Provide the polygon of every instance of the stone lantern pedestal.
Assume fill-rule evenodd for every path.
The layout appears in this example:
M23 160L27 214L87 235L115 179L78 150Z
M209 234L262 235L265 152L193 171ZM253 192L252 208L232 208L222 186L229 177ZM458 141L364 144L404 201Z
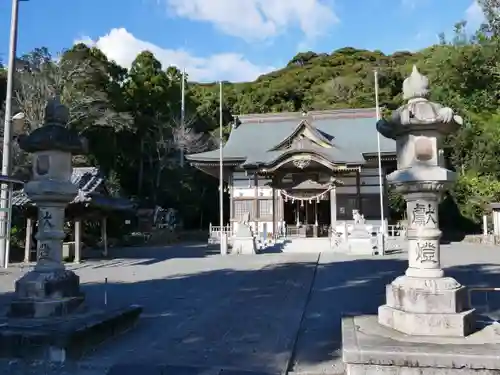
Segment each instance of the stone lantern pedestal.
M379 307L378 316L357 316L345 318L342 323L343 345L343 357L347 375L394 374L402 375L467 374L496 374L500 368L500 335L491 326L481 330L476 329L474 311L468 304L467 289L452 277L446 277L440 262L440 237L438 207L442 194L455 179L455 173L445 168L441 149L444 136L456 130L462 123L462 119L454 114L452 110L427 100L429 91L427 79L414 67L412 74L403 83L403 95L407 103L394 112L391 120L380 120L377 124L378 131L384 136L396 140L398 169L386 177L388 181L406 200L408 222L408 267L404 275L397 278L386 287L386 304Z
M45 112L45 124L28 135L20 137L19 142L22 149L32 154L33 179L24 186L25 192L38 207L38 258L35 268L23 276L15 283L15 295L11 303L7 318L0 325L0 355L7 357L23 357L63 361L72 356L76 357L85 350L86 345L98 342L129 327L138 317L142 309L138 305L112 311L94 309L84 304L84 294L80 289L80 279L73 271L66 269L62 259L62 243L64 236L65 207L78 195L78 188L71 182L72 166L72 155L83 153L86 147L85 141L74 132L66 128L68 117L68 110L56 98L48 103Z

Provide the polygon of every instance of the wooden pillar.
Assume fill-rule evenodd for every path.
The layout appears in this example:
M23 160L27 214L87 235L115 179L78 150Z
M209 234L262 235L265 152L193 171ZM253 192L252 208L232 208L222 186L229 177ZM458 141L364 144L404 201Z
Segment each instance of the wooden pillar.
M356 172L356 201L357 209L358 209L361 214L362 212L362 208L361 189L361 179L360 170L359 168Z
M32 245L33 245L32 241L33 227L33 221L29 216L26 220L26 229L25 248L24 261L26 263L30 263Z
M318 215L319 203L317 199L314 204L315 220L315 226L318 226L319 225L318 220Z
M233 172L229 173L228 189L230 201L230 210L229 219L230 231L229 235L231 235L235 232L233 231L234 211L234 187Z
M305 201L304 205L305 213L305 219L304 223L305 225L309 225L309 210L310 206L309 201Z
M258 191L258 185L259 187L258 176L256 172L254 175L254 203L253 207L254 213L255 235L258 236L259 234L259 230L258 221L259 213L258 196L259 198Z
M333 187L330 191L330 216L331 220L330 225L332 229L335 229L337 224L337 202L336 187Z
M82 240L81 242L82 236L82 223L80 218L76 218L74 221L74 228L75 246L74 263L80 263L81 261L81 254Z
M314 237L318 237L318 202L316 199L313 204L314 214L314 222L313 233Z
M103 256L106 257L108 256L108 246L107 227L107 217L105 217L101 219L101 236L103 244Z
M281 195L281 191L278 191L278 197L279 195L278 202L279 220L280 221L283 228L284 228L284 215L285 205L285 201L282 194Z
M284 230L285 226L284 225L284 205L285 203L283 197L281 193L281 190L276 190L276 199L277 221L277 230L278 234L282 234L285 235Z
M296 202L296 224L297 228L300 220L300 202L298 199Z
M275 189L276 188L272 187L272 223L273 221L272 228L272 238L275 239L277 238L277 226L276 219L277 215L276 210L277 205L276 204L276 198Z

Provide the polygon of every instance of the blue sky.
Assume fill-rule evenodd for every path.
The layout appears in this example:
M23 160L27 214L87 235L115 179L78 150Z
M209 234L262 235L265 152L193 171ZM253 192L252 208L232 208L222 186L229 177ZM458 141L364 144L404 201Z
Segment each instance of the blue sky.
M472 28L480 22L480 11L471 0L87 0L30 0L20 2L18 52L22 54L40 46L46 46L54 53L69 47L77 40L98 46L110 58L125 66L129 65L139 51L150 49L165 66L176 65L185 68L191 78L204 81L223 79L237 81L254 79L261 73L284 66L298 51L330 52L345 46L381 50L388 53L398 50L416 50L437 42L437 33L451 31L455 22L467 18ZM7 62L11 0L0 0L0 60Z

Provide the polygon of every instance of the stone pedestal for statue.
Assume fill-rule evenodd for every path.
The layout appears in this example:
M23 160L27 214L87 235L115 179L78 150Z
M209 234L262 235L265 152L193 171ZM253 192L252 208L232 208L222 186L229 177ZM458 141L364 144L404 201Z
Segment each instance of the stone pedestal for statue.
M374 251L374 247L373 238L364 227L360 227L356 228L356 225L348 238L349 253L359 255L372 255Z
M483 347L470 344L475 340L495 344L500 342L500 335L493 330L475 333L475 323L474 310L469 307L466 288L453 278L445 276L440 264L440 237L438 207L443 191L455 180L455 173L445 169L441 148L443 136L457 129L463 121L449 109L427 100L429 81L414 68L411 76L404 81L403 91L404 97L408 102L393 113L391 120L380 120L377 124L378 131L384 136L396 140L398 169L387 177L388 181L406 199L409 224L407 235L409 266L404 275L397 278L386 288L386 304L379 307L378 317L352 317L343 319L343 358L346 365L347 374L439 374L478 374L477 369L500 370L500 358L482 357L483 365L479 365ZM486 375L493 372L480 372Z
M496 202L497 203L492 203L490 204L490 208L492 212L493 231L493 235L494 235L496 239L500 236L500 203ZM495 245L497 240L494 241Z
M257 253L257 245L254 237L252 233L251 229L248 224L244 223L240 223L236 232L234 236L233 242L232 253L235 254L245 254L249 255Z
M72 154L79 154L85 151L85 141L76 134L65 127L69 112L56 98L48 103L45 113L45 124L27 136L21 136L19 142L22 149L33 154L33 179L24 186L25 192L38 207L38 259L35 267L15 282L15 295L11 303L7 320L0 326L0 354L9 356L26 355L43 359L64 360L68 355L75 352L75 345L80 348L84 346L82 342L74 341L86 339L90 342L97 336L104 338L108 334L116 333L130 325L140 315L141 307L134 306L112 312L90 309L84 305L84 295L81 291L79 278L73 271L66 269L62 259L62 243L64 236L65 207L78 195L78 188L71 182L72 166ZM6 354L1 349L8 349Z
M372 255L374 252L374 247L373 238L366 225L363 215L360 214L358 210L353 210L353 214L354 222L353 227L351 233L347 236L348 246L348 252L352 254L361 255Z

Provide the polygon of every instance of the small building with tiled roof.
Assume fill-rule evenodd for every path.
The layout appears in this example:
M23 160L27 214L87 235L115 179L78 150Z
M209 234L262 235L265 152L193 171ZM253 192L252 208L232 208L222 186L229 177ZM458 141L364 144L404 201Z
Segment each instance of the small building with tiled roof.
M118 211L134 210L134 204L130 201L126 199L111 196L105 184L105 180L99 168L93 167L78 167L73 169L71 177L71 182L78 187L78 193L70 204L70 206L81 205L81 208L91 207L102 210ZM21 189L13 192L12 204L16 207L34 207L34 203L30 199ZM75 207L70 208L75 210Z
M93 167L77 167L72 170L71 182L78 187L78 192L71 203L66 207L66 220L74 222L75 233L74 248L74 255L77 262L80 260L83 231L82 220L96 220L100 222L101 230L101 235L104 247L104 253L107 253L107 226L106 221L109 213L118 211L134 213L136 208L134 203L127 199L112 196L107 188L105 179L99 168ZM27 196L23 189L12 192L12 206L23 211L27 219L26 228L25 261L29 260L31 251L33 246L31 235L34 229L34 224L36 220L37 211L36 204Z
M229 214L231 224L236 223L249 215L251 224L259 233L276 234L281 233L284 226L302 228L301 235L314 236L327 235L328 229L336 225L338 220L352 220L352 210L357 209L369 220L381 220L378 158L379 146L381 156L383 180L396 166L396 146L395 141L379 136L376 129L377 114L375 109L349 109L341 110L241 115L236 117L228 140L223 147L224 180L228 185L230 200ZM187 156L188 161L195 167L214 176L219 177L219 149Z

